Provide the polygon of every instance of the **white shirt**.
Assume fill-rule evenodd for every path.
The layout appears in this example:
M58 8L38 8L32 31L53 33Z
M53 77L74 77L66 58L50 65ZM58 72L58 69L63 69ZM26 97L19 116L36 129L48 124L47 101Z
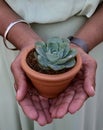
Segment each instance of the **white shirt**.
M89 17L93 14L95 10L98 5L102 0L6 0L6 2L10 5L13 10L26 20L31 23L33 22L38 23L52 23L57 22L64 21L74 15L83 15L87 17Z

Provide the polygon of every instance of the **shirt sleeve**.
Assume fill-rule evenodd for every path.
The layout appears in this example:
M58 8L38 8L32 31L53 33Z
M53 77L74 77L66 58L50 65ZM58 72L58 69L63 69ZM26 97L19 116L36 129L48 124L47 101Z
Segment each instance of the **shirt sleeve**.
M93 14L100 3L103 2L103 0L87 0L84 6L78 15L83 15L89 18L89 17L93 16L91 15Z

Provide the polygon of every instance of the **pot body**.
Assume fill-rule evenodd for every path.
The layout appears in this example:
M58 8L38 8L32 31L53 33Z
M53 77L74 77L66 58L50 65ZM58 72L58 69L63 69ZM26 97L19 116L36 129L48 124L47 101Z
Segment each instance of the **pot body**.
M81 58L78 52L78 55L77 53L76 59L77 61L75 66L67 72L60 74L53 75L43 74L38 72L31 69L26 62L26 58L28 54L33 48L31 47L26 49L25 49L23 54L22 57L21 63L22 67L26 74L28 76L32 83L35 87L41 96L43 96L49 98L53 98L60 94L62 92L68 87L70 83L76 75L80 69L82 64Z

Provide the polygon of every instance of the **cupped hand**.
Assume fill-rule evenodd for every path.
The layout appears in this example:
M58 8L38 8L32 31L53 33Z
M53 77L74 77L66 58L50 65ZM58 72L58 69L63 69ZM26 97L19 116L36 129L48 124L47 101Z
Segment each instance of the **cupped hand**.
M79 53L80 52L83 64L81 69L79 73L77 74L75 78L65 91L62 93L56 98L52 99L48 99L40 96L32 85L28 78L26 76L24 72L21 67L20 60L21 60L22 50L20 53L16 58L12 65L12 70L14 77L15 81L16 97L20 105L24 112L30 119L35 120L41 125L45 125L51 122L53 118L62 118L65 114L69 113L68 112L73 114L74 113L80 109L88 97L93 96L95 93L94 89L95 85L96 66L96 63L94 59L87 54L81 49L78 49Z
M79 110L81 108L88 97L94 96L95 92L95 84L96 68L96 62L92 57L85 53L82 49L78 48L78 50L80 53L82 60L82 67L80 71L76 76L72 82L64 92L62 93L56 98L50 100L51 106L50 110L52 118L62 118L65 114L69 113L68 112L72 114Z
M14 87L15 85L16 93L16 98L19 104L24 112L30 119L35 120L42 126L47 124L51 122L52 122L52 118L51 118L49 110L50 106L48 101L49 100L45 98L40 96L35 89L30 81L26 76L24 72L21 67L21 58L23 51L23 49L16 58L14 62L12 63L11 68L14 78L15 82Z

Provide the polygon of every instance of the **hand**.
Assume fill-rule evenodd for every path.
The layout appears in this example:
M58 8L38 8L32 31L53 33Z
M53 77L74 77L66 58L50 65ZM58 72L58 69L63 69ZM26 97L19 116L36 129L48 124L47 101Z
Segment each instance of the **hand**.
M81 69L79 73L77 74L75 78L67 89L57 97L58 98L52 99L50 100L51 106L50 110L52 118L62 118L65 114L69 113L68 112L72 114L79 110L82 106L88 97L93 96L94 96L95 92L94 90L95 84L96 67L96 63L94 59L87 54L81 49L79 47L78 51L80 52L82 59L83 64Z
M47 124L53 121L52 120L52 119L50 115L49 109L50 105L49 104L48 99L44 98L39 95L38 94L32 84L26 76L23 71L21 67L20 61L21 57L23 51L22 50L18 56L17 56L15 60L12 64L11 69L14 76L15 82L15 86L14 84L16 91L16 98L21 107L24 112L30 119L35 120L41 125L42 125L42 126Z

